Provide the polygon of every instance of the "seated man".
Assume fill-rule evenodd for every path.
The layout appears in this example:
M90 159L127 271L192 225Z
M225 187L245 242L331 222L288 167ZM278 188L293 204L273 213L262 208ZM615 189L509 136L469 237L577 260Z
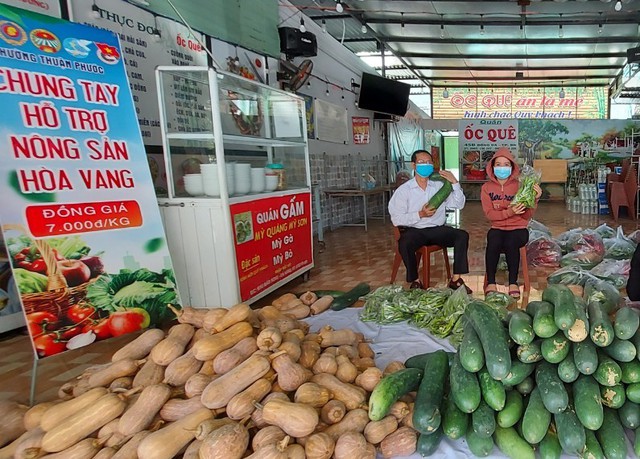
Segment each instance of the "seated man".
M391 198L388 207L392 222L400 229L401 234L398 243L399 252L407 270L406 280L410 283L410 288L424 288L418 277L418 267L415 253L421 246L434 244L444 247L454 247L453 275L449 283L449 288L456 289L464 284L468 293L472 292L465 284L460 275L468 273L467 249L469 236L466 231L445 226L446 208L462 209L466 201L460 185L451 172L442 170L439 172L442 177L452 183L453 191L442 205L435 210L425 207L432 196L444 185L440 182L429 180L429 176L434 172L433 159L429 151L417 150L412 154L411 161L415 174L414 178L398 187Z

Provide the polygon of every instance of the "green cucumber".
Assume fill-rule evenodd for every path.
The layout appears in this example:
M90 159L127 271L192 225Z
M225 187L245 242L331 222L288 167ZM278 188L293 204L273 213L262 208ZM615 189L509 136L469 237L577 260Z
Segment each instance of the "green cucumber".
M635 403L640 403L640 382L638 383L634 383L627 385L626 390L626 397L630 400Z
M443 431L446 436L451 439L456 440L463 437L467 432L469 420L469 415L461 411L450 397L446 397L443 402L442 425Z
M600 391L600 387L596 380L591 376L585 375L580 375L577 380L573 383L573 389L575 409L578 418L584 427L590 430L596 430L601 427L603 420L603 409Z
M636 456L640 456L640 428L639 428L637 429L636 429L634 433L635 433L633 446L634 452Z
M467 433L465 438L468 446L473 455L477 457L485 457L489 456L492 452L494 447L494 443L492 437L482 437L478 435L470 428Z
M591 340L586 340L572 345L573 351L574 362L577 368L582 374L589 375L593 374L596 370L598 365L598 357L596 347Z
M511 358L508 343L508 335L497 314L493 311L491 307L482 301L475 300L467 305L466 313L481 341L485 357L485 365L491 376L497 380L501 380L507 376L510 370L511 364Z
M626 438L623 427L615 410L608 408L604 408L604 421L602 427L597 431L596 436L607 459L625 459L627 455L627 449Z
M557 327L561 330L567 330L575 323L577 316L576 307L573 294L567 286L558 284L552 284L547 286L543 292L541 300L550 302L554 307L554 320Z
M522 420L522 433L525 440L531 444L537 444L542 440L548 431L551 420L551 413L546 409L541 397L540 392L538 388L534 388L529 397L529 401L524 413Z
M525 396L530 394L535 386L534 378L530 377L526 377L521 383L516 386L516 390L521 394Z
M494 433L496 427L495 414L494 410L485 402L481 401L478 407L471 415L471 425L472 429L478 436L489 437Z
M541 346L541 352L544 359L548 362L556 364L559 363L566 358L570 351L571 347L570 342L560 330L554 336L543 340Z
M611 344L615 336L613 326L605 310L604 311L599 303L590 303L588 306L588 311L590 323L590 336L592 341L599 347L605 347Z
M411 368L403 369L383 377L373 390L369 399L368 407L370 420L375 421L379 421L387 415L392 405L401 397L409 392L417 390L422 379L423 370Z
M627 399L622 406L618 410L618 415L622 425L626 428L634 430L640 426L640 404L637 404Z
M513 360L510 372L501 382L506 386L515 386L519 384L533 372L535 368L535 364L524 363L518 360Z
M323 296L332 296L336 298L345 294L346 293L345 291L335 290L313 290L312 293L317 294L315 295L319 298ZM303 294L297 294L298 297L302 295Z
M585 430L585 434L586 438L585 448L582 453L581 457L585 459L606 459L599 443L594 432L589 430Z
M559 441L563 451L568 454L575 455L579 454L584 448L586 441L585 429L579 420L574 410L570 406L567 409L554 415L554 420Z
M368 283L360 283L355 287L342 295L334 299L330 306L331 309L335 311L339 311L351 306L359 300L359 298L369 293L371 289Z
M576 297L575 300L576 319L572 326L565 330L564 331L565 336L571 341L575 343L585 341L589 336L589 322L586 311L586 307L583 302L578 302Z
M513 459L535 459L535 454L533 448L523 438L519 436L517 432L513 427L509 428L504 428L497 426L494 436L495 443L504 454Z
M636 347L631 341L618 339L617 336L609 346L603 348L604 352L615 360L619 362L630 362L635 360L637 353Z
M467 371L475 373L479 371L485 364L484 352L480 340L471 323L463 315L464 325L464 334L459 349L460 360L462 365Z
M543 359L541 349L542 340L536 340L531 343L519 346L516 350L516 354L519 360L524 363L534 363L539 361Z
M471 413L476 410L481 400L481 390L475 373L469 372L462 367L458 354L456 354L452 365L450 369L450 395L458 408L465 413Z
M573 353L569 353L562 362L558 363L558 374L561 380L566 383L571 383L575 381L581 373L578 370L574 362Z
M478 378L481 390L481 393L484 400L493 410L498 411L502 410L504 407L506 399L506 392L503 383L492 378L486 368L483 368L478 374Z
M621 382L628 384L640 382L640 361L634 360L630 362L625 362L619 363L622 371Z
M452 184L446 179L442 177L437 173L433 173L429 178L430 180L437 181L443 184L429 200L427 204L427 207L434 210L438 209L442 205L453 190Z
M441 422L441 418L440 405L441 407L446 382L448 377L449 367L447 353L441 349L431 354L427 360L424 369L424 375L418 389L416 396L412 420L414 429L423 434L430 434L437 430Z
M553 414L564 411L568 405L568 394L562 382L558 376L555 366L547 362L540 362L537 367L535 380L544 404L547 410Z
M527 307L527 311L533 318L533 329L536 335L542 338L547 338L553 336L559 329L556 324L554 318L554 306L550 303L546 301L531 301Z
M607 407L614 409L619 409L623 405L626 400L625 388L622 384L618 384L613 386L601 386L600 389L602 404Z
M421 433L418 438L416 446L416 452L423 457L427 457L433 455L437 450L441 442L443 436L443 432L442 428L438 428L434 433L428 434Z
M599 363L594 375L599 384L605 386L613 386L619 384L621 380L621 369L618 363L610 357L603 353L598 353L598 359Z
M516 390L507 391L505 406L499 413L498 411L496 418L498 425L504 428L514 426L519 421L523 414L524 408L523 396Z
M509 334L515 343L522 345L532 342L534 338L534 332L532 326L532 318L525 312L521 310L517 310L512 312L509 319Z
M640 316L634 308L626 307L622 307L616 312L615 321L613 325L615 334L617 338L625 340L626 339L631 339L638 330L640 323Z
M541 459L560 459L562 453L562 449L560 444L556 433L550 429L540 443L538 448Z

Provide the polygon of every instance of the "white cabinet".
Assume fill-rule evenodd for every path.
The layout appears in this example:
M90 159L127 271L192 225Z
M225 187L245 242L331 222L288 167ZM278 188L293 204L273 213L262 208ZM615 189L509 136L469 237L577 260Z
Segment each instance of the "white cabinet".
M241 301L252 302L313 268L312 243L311 196L304 101L298 96L231 74L204 67L159 67L156 72L158 83L167 195L158 198L179 288L184 303L197 307L228 307Z

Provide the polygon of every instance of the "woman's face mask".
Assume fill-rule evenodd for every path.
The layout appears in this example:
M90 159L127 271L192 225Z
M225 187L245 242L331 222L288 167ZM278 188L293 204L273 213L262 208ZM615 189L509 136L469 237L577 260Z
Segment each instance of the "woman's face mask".
M428 177L433 173L434 169L434 168L433 164L416 164L416 172L419 176L424 177Z
M495 176L499 179L503 180L507 178L511 175L512 169L510 166L495 166L493 169Z

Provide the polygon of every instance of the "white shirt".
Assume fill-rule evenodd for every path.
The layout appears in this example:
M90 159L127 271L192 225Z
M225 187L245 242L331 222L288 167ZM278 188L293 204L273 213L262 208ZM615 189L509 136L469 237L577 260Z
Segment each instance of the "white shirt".
M389 202L388 209L392 221L395 226L406 226L418 228L423 228L441 226L445 224L446 218L446 208L453 209L462 209L466 201L464 194L459 183L452 184L453 191L444 202L436 211L434 215L430 217L421 218L418 213L422 208L439 189L443 186L443 182L429 180L425 191L420 187L414 178L398 187L392 196Z

